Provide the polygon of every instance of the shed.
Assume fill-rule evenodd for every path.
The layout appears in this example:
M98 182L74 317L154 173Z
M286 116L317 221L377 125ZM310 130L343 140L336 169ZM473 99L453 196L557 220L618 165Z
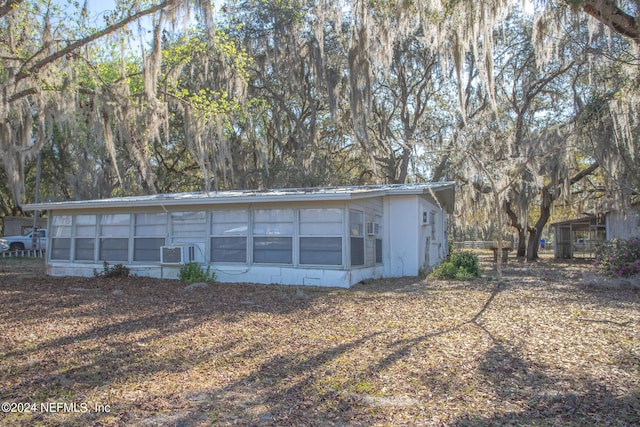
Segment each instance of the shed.
M551 224L554 230L554 244L555 258L568 259L579 257L591 258L595 256L595 252L599 244L606 240L606 228L604 216L589 216L577 219L558 222Z
M26 210L48 210L49 234L47 261L47 274L58 276L92 276L95 269L101 270L104 262L125 264L135 275L176 279L182 265L192 261L211 268L219 282L242 282L349 287L366 279L414 276L439 264L447 254L448 216L454 209L454 182L414 184L234 191L166 194L93 200L43 203L22 206Z

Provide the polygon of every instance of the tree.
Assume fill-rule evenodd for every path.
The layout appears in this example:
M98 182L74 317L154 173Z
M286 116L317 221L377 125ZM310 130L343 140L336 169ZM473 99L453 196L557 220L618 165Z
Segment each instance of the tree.
M438 121L440 104L438 92L442 90L444 78L440 69L439 57L428 49L415 37L411 37L404 41L396 43L393 58L388 70L381 71L375 84L372 95L372 115L369 130L376 159L383 174L382 178L391 183L405 183L409 176L410 163L417 157L417 151L425 150L427 142L434 140L439 128L444 125Z
M156 192L170 187L158 164L177 170L191 170L196 163L203 189L244 186L311 185L348 180L358 182L388 180L402 182L408 178L408 165L418 154L415 141L433 139L437 151L449 152L469 120L476 124L499 112L495 29L516 7L512 0L485 0L476 2L416 0L400 3L357 0L318 2L291 0L273 3L259 0L229 1L223 27L214 26L211 1L196 1L197 20L183 22L200 25L196 32L180 27L178 17L193 8L187 0L118 1L115 8L104 16L104 24L96 25L88 8L63 9L54 3L36 0L5 0L0 3L0 53L3 57L0 79L3 88L0 106L0 153L15 205L24 201L25 163L55 137L54 128L79 140L82 147L68 147L68 152L85 155L84 175L97 168L102 175L100 195L119 190L128 194ZM573 12L583 10L632 43L637 43L634 2L549 0L538 14L533 38L539 42L536 57L553 62L553 55L541 55L540 44L554 27L544 23L566 23ZM632 111L636 111L635 97L616 96L608 101L616 136L616 156L634 151ZM430 133L427 117L451 117L442 94L436 103L434 71L453 76L458 88L458 120ZM150 31L135 42L143 46L135 61L120 60L113 43L130 57L130 25L146 16ZM190 154L181 165L167 162L169 152ZM442 176L450 156L444 153L432 176ZM60 193L74 198L89 192L79 189ZM375 95L390 93L394 102L383 102ZM379 173L380 156L392 167ZM167 28L178 29L176 38L162 31Z

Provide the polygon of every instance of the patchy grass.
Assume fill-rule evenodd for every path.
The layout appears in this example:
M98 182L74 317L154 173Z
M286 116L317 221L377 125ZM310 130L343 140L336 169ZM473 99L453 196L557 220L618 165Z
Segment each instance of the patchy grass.
M429 425L574 425L635 425L640 417L640 292L628 289L607 290L581 284L584 270L594 274L589 265L544 262L533 264L508 263L505 267L505 284L490 280L492 265L484 263L486 277L466 283L410 279L379 281L348 290L276 286L215 284L186 292L181 282L143 278L110 279L46 277L41 261L0 259L0 402L37 404L35 410L0 414L0 425L143 425Z

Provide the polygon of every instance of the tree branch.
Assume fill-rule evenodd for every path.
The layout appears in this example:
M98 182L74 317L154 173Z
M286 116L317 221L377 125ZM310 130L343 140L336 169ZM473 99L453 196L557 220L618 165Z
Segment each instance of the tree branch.
M585 169L577 173L577 174L570 178L570 184L572 185L578 182L584 178L585 177L591 174L600 166L598 162L595 162Z
M177 4L181 0L165 0L159 4L140 11L123 19L123 20L109 26L89 36L69 44L64 48L55 52L32 65L27 71L23 71L15 77L17 82L39 71L44 67L53 62L78 49L106 35L116 31L137 20L145 16ZM21 0L13 0L16 1L23 1Z
M20 5L24 0L7 0L4 4L0 5L0 18L1 18L7 15L14 9Z
M637 24L636 20L637 18L625 12L618 7L615 1L607 0L592 0L586 2L582 7L584 11L614 31L622 35L632 39L636 43L640 43L640 29Z

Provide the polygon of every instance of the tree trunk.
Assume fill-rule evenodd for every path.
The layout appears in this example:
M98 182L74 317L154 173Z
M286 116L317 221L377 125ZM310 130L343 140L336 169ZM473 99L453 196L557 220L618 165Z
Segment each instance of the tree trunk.
M527 261L535 261L538 257L539 244L543 228L547 223L551 215L551 206L554 198L550 191L549 187L545 186L542 190L540 208L540 215L534 227L529 228L529 238L527 246L527 255L526 257Z
M518 236L517 251L516 256L519 258L524 258L526 254L526 233L524 228L519 222L516 214L513 210L510 202L505 201L504 205L505 211L510 221L511 226L516 229Z

